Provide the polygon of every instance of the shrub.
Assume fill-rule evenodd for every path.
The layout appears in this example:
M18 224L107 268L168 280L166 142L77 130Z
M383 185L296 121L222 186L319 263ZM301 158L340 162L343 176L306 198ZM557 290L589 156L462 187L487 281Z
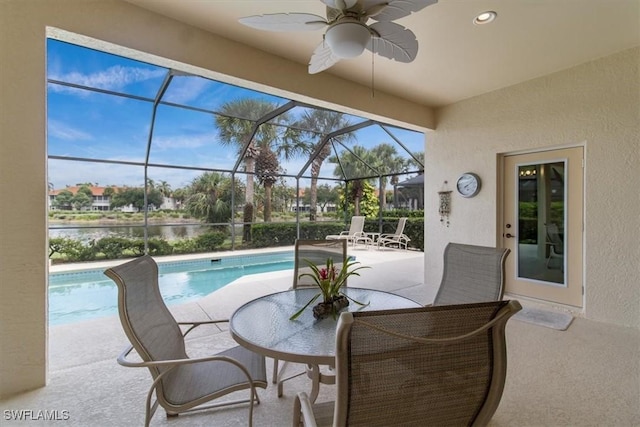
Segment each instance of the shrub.
M178 254L188 254L197 252L197 249L195 239L181 239L173 242L173 253Z
M297 228L296 223L259 223L251 225L253 247L285 246L294 244L297 236ZM337 234L344 229L342 223L324 222L304 222L300 224L300 239L323 239L330 234Z
M97 251L103 253L107 259L115 259L122 258L125 251L131 248L131 240L126 238L118 237L106 237L97 241L95 246Z
M218 231L210 231L199 236L195 238L195 244L196 250L201 251L210 251L214 250L219 247L223 244L226 237L226 233Z
M69 238L55 238L50 240L50 254L57 252L61 255L68 261L89 261L95 259L96 251L94 241L88 241L86 245L81 241Z
M163 238L154 238L156 237L148 239L148 249L150 255L169 255L173 253L173 246Z

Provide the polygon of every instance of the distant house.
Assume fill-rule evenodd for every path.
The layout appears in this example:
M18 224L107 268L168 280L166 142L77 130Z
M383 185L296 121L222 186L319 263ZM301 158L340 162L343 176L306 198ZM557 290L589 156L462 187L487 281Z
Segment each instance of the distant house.
M86 186L91 190L92 196L92 205L81 210L100 211L106 211L110 210L110 197L104 195L105 188L110 188L108 187L90 186ZM78 192L81 186L70 186L65 188L51 190L49 191L48 206L49 210L57 210L54 201L59 194L64 191L69 191L75 196ZM110 187L116 191L118 191L119 187Z
M301 211L299 212L310 212L310 204L304 201L306 191L310 190L307 188L299 188L297 199L288 207L291 212ZM337 210L335 203L329 203L323 204L318 202L316 208L318 213L323 213L334 212Z
M111 197L104 194L106 188L111 188L116 192L123 190L127 187L122 187L110 186L106 187L94 186L85 186L91 190L92 196L92 202L91 206L82 208L83 211L110 211ZM51 190L49 192L48 206L49 210L60 210L60 208L56 207L54 201L59 194L64 191L69 191L75 196L82 186L69 186L64 188ZM168 197L163 197L163 201L160 207L149 204L149 210L152 211L158 209L174 210L179 209L180 205L175 199ZM141 210L131 204L129 205L120 207L113 209L124 212L133 213ZM71 205L67 208L61 208L67 210L72 210Z

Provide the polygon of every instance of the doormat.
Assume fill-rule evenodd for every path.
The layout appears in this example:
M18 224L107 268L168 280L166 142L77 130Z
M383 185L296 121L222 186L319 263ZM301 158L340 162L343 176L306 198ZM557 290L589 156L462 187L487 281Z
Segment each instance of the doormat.
M515 314L512 318L536 325L550 328L552 329L564 331L569 327L573 319L571 315L564 313L534 308L523 307L521 311Z

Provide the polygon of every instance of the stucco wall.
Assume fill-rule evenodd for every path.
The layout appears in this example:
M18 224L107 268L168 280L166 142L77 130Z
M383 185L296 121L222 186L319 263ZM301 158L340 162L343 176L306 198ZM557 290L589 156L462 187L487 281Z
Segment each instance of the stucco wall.
M408 123L416 130L433 126L433 110L380 92L372 100L369 88L351 83L327 74L310 76L304 65L290 62L238 44L141 9L120 0L0 0L0 199L6 201L0 207L0 398L20 391L44 386L46 373L46 333L47 240L46 217L47 196L46 161L46 86L45 64L47 26L79 34L144 53L136 58L162 58L166 64L177 63L191 64L193 71L206 70L207 76L242 85L252 81L252 87L303 101L318 99L320 104L356 113L366 110L371 118L388 118L388 122L397 124Z
M437 287L441 278L443 248L450 241L490 245L497 245L497 209L499 197L497 186L498 154L566 145L585 144L585 304L584 315L590 319L640 328L640 144L640 47L511 87L470 99L436 111L437 129L429 134L426 150L425 179L426 222L425 231L425 283ZM468 170L476 172L483 178L484 186L480 194L473 199L463 199L453 193L451 224L449 228L441 226L438 215L438 193L446 179L452 191L459 174Z

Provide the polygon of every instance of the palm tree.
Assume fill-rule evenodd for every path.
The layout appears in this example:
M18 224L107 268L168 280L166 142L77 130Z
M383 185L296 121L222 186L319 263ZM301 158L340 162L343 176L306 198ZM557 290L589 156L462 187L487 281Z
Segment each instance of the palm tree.
M156 188L163 196L163 197L167 198L171 197L172 193L171 185L166 181L162 180L160 182Z
M264 218L266 222L271 218L271 202L270 197L273 180L270 171L279 171L279 156L287 160L304 152L307 146L300 140L300 132L285 125L292 123L290 115L284 113L269 122L258 127L245 152L243 159L247 176L245 199L245 212L253 212L254 188L253 174L256 170L256 161L263 151L274 155L265 154L266 162L261 171L259 178L261 184L265 186L266 194ZM221 143L224 145L236 145L240 155L252 133L254 122L277 108L275 104L267 101L254 99L240 99L228 103L222 106L221 111L222 115L215 116ZM247 229L250 225L246 224L242 239L246 241L250 235Z
M387 143L383 143L374 147L371 151L372 156L371 157L372 166L381 174L387 174L404 172L406 169L406 160L398 154L395 146ZM388 176L381 177L380 197L383 210L386 206L386 186L389 180ZM397 177L395 174L392 178L392 182L397 182Z
M257 99L246 98L231 101L223 105L220 110L221 114L214 118L221 144L225 146L235 146L239 155L250 137L254 125L254 121L264 116L275 109L277 105L267 101ZM259 146L266 141L270 141L274 136L274 125L262 125L258 129L243 156L244 169L247 173L245 199L245 203L253 205L254 189L253 174L255 170L255 160L259 153Z
M341 113L326 110L314 109L305 111L303 115L298 121L297 126L303 129L310 129L303 134L308 138L316 140L314 142L310 142L306 150L311 156L315 152L318 146L323 140L326 135L333 131L347 127L351 124L350 120ZM318 177L323 163L331 154L331 143L326 143L316 157L312 158L311 169L310 204L310 210L309 217L310 221L316 221L317 201L317 187ZM351 132L334 137L334 139L343 143L355 139L355 135Z
M344 152L340 157L340 164L335 156L330 157L329 161L336 164L334 171L334 176L349 180L351 187L349 193L354 202L354 215L360 216L360 201L362 197L364 189L364 180L359 177L371 176L375 173L369 165L371 161L371 154L366 148L356 145L349 151Z
M185 201L185 209L194 217L203 219L208 223L224 223L229 221L231 217L230 201L231 187L231 182L230 178L216 172L207 172L193 179L187 190L188 195Z
M264 222L271 222L271 212L272 208L271 197L273 184L278 181L279 163L277 157L268 147L263 147L256 159L256 171L259 182L265 187L264 206Z

